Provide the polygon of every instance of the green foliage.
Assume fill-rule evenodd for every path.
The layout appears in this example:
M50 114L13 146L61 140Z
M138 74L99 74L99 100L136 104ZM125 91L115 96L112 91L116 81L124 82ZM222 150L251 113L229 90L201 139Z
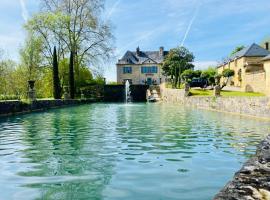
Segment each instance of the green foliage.
M231 52L230 56L231 54L231 56L245 48L245 46L241 45L242 46L238 46Z
M228 78L234 76L235 73L234 70L228 69L224 69L222 73L222 76Z
M11 100L20 100L20 97L16 95L0 95L0 101Z
M221 96L226 96L228 97L233 96L231 97L236 96L265 96L265 95L261 93L249 92L232 91L221 91ZM190 91L192 96L213 96L213 90L194 89L191 89Z
M163 71L166 76L170 76L174 83L174 87L176 87L181 84L181 75L185 70L194 68L194 66L192 63L194 60L194 56L189 50L184 47L180 47L172 49L171 49L167 56L166 56L162 65L162 67Z
M189 70L186 70L181 74L181 78L185 80L184 81L188 83L192 81L193 78L198 78L200 77L202 72L201 70L197 70L195 71L191 69L187 69Z
M212 67L208 67L208 69L202 71L201 75L201 79L202 78L207 80L209 85L214 85L215 83L215 76L217 75L217 71L216 69Z
M38 75L38 69L41 67L43 59L42 54L42 48L43 42L41 38L36 36L35 35L32 31L28 31L28 34L25 42L23 47L20 49L21 65L23 65L27 70L27 76L28 80L36 80Z

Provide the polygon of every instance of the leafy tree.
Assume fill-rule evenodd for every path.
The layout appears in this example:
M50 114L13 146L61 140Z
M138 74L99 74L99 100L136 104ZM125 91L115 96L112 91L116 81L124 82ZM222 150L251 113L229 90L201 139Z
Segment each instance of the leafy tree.
M38 75L38 71L42 64L42 46L43 42L40 37L36 36L32 31L28 31L28 33L24 46L20 49L21 63L26 68L28 72L27 76L28 80L36 80Z
M208 82L208 84L213 86L215 83L215 77L217 74L217 70L215 68L211 67L210 67L207 69L202 71L201 76L201 78L206 79Z
M191 69L187 69L189 70L185 70L181 75L181 78L186 82L188 83L192 81L193 78L198 78L200 77L202 72L201 70L197 70L195 71Z
M181 75L185 70L194 68L194 66L192 63L194 60L194 56L189 50L184 47L180 47L172 49L171 49L166 57L165 58L162 67L164 74L171 77L171 80L173 80L173 83L174 87L177 87L177 83L180 87L181 81Z
M231 52L230 56L231 54L231 56L245 48L245 46L243 45L239 46L238 46Z
M55 99L61 99L61 91L59 75L58 66L58 61L57 56L56 47L54 47L53 58L53 86L54 90L53 91L53 95Z
M225 80L223 84L222 83L221 89L225 87L228 83L228 81L229 81L231 77L233 77L235 73L234 70L228 69L224 69L221 75L223 75L221 76L225 78Z

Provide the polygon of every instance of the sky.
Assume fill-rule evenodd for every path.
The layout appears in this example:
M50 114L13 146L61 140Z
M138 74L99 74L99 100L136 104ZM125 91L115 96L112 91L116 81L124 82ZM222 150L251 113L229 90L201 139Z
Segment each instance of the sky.
M164 46L166 51L177 46L182 45L188 48L195 56L195 63L196 69L203 69L210 65L214 65L228 55L237 45L249 45L255 42L260 43L265 37L270 36L270 0L208 0L106 0L104 15L113 25L113 32L115 39L115 55L111 62L105 64L105 76L108 81L116 81L116 69L115 64L124 54L128 50L134 51L138 45L141 50L158 50L160 46ZM15 60L19 60L18 49L23 43L25 36L23 25L31 15L39 10L38 0L1 0L0 7L0 47L5 50L5 56L10 57Z

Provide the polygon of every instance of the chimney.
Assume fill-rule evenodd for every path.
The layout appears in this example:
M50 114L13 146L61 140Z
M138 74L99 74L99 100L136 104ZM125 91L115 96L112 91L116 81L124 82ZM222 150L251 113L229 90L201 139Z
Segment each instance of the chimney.
M136 55L139 56L140 54L140 48L138 46L136 49Z
M268 50L269 50L269 42L265 42L265 49Z
M159 50L159 54L160 56L164 56L164 47L160 47Z

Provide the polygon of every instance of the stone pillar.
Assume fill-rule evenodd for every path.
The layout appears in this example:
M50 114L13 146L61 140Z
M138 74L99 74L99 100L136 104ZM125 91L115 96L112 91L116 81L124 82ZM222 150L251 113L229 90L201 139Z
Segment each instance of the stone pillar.
M28 81L29 89L29 90L27 94L29 100L31 101L35 101L36 99L36 92L34 88L35 82L34 80L30 80Z
M214 88L214 96L217 97L221 96L221 95L220 92L221 94L221 89L219 85L216 85Z
M185 93L185 97L188 97L190 94L190 85L187 83L185 83L185 89L184 87Z
M64 92L64 100L66 100L70 99L69 91L69 87L68 86L64 86L63 88Z

